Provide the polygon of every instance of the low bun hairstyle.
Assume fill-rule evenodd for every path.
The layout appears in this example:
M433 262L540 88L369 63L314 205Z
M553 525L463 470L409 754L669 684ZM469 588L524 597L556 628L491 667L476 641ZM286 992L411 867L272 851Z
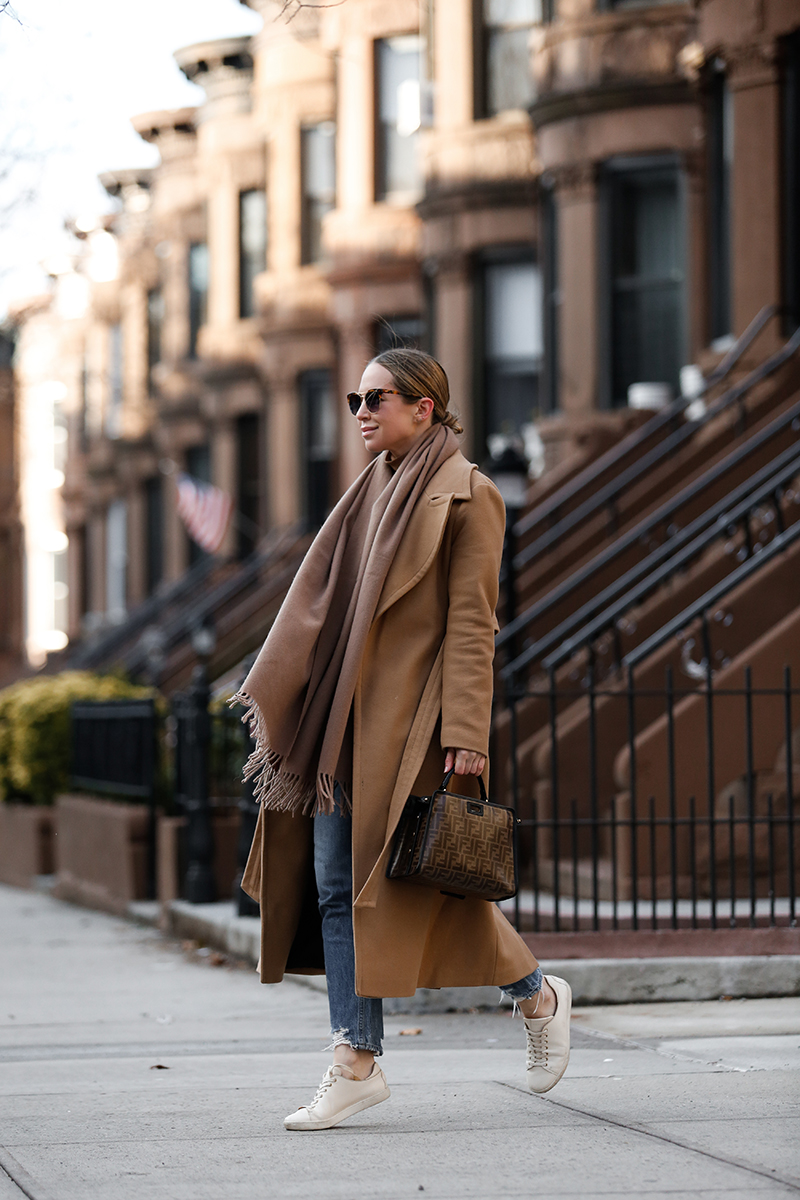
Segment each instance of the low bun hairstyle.
M393 348L378 355L371 361L383 367L389 372L403 396L416 398L427 397L433 401L433 421L444 425L460 435L464 431L455 414L448 409L450 395L448 379L442 366L434 357L420 350L408 348Z

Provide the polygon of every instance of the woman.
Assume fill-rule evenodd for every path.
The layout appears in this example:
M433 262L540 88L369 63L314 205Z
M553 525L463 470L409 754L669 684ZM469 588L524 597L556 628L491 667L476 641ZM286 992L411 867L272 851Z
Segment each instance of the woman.
M261 903L261 982L278 982L286 971L327 974L334 1058L313 1101L285 1119L288 1129L325 1129L390 1096L386 1078L374 1059L382 1053L382 997L413 995L416 988L496 984L519 1005L526 1023L529 1088L547 1092L563 1075L569 1056L570 989L562 979L542 976L535 959L495 904L472 897L462 899L384 875L394 832L408 794L431 794L452 766L461 779L457 790L478 792L475 777L486 772L493 681L492 663L505 509L496 488L459 452L446 375L438 362L418 350L395 349L373 358L348 401L367 449L376 456L335 507L310 549L238 699L246 706L257 747L247 766L262 805L242 887Z

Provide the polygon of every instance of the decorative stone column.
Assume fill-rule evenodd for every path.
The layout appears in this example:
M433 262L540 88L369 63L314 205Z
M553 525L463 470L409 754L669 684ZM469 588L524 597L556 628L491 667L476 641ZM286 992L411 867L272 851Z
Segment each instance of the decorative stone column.
M447 372L450 386L451 406L458 413L465 431L462 446L464 454L469 458L480 452L475 445L475 402L473 290L469 259L466 254L455 253L438 260L435 281L435 306L436 354Z
M285 376L272 377L267 413L267 449L268 457L267 480L269 500L270 526L285 527L297 522L301 515L299 465L299 442L300 436L298 399L294 378Z
M595 410L598 385L598 308L597 248L598 230L596 168L593 162L578 162L553 169L550 173L554 180L558 233L558 275L562 301L559 314L558 351L561 408L566 416L582 416Z
M724 51L727 68L727 81L733 97L734 147L731 184L732 204L732 321L734 333L741 332L764 305L779 302L781 291L779 254L780 198L780 102L779 77L775 43L738 47Z

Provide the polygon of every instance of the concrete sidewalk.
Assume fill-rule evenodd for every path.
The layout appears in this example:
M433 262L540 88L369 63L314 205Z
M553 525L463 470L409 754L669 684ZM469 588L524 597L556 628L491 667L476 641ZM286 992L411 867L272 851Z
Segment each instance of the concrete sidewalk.
M69 906L35 893L0 887L2 958L0 1025L0 1200L251 1200L276 1197L462 1198L663 1196L739 1200L800 1194L800 1000L794 998L583 1008L575 1012L573 1054L567 1076L546 1098L525 1091L522 1027L503 1012L388 1017L384 1065L393 1094L389 1101L324 1134L286 1133L281 1124L285 1113L311 1098L326 1065L327 1012L324 994L290 983L265 989L251 971L161 937L154 930Z

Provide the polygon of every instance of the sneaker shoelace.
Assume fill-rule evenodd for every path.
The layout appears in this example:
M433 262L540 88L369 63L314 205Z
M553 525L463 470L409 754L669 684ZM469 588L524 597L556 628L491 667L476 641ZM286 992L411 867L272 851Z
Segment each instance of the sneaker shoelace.
M335 1076L326 1073L310 1105L306 1106L309 1110L313 1109L321 1100L325 1094L332 1086L336 1080Z
M527 1070L532 1069L537 1066L546 1067L548 1062L547 1027L535 1033L526 1028L527 1050Z

